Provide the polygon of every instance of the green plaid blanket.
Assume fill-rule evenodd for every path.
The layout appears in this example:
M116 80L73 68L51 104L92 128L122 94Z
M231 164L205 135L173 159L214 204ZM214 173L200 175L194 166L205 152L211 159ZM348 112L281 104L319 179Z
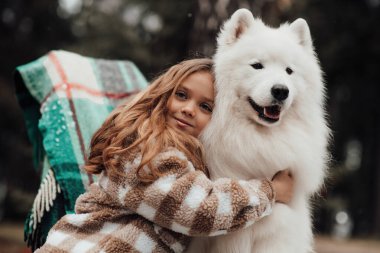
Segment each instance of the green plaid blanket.
M132 94L144 89L147 85L147 81L132 62L126 61L95 59L64 51L54 51L28 64L17 67L15 76L17 97L23 110L29 137L33 145L34 155L34 166L42 171L41 185L34 202L33 207L25 223L25 239L33 250L43 244L50 228L62 216L73 211L76 198L96 179L93 175L88 174L82 169L88 150L90 140L92 135L115 106Z

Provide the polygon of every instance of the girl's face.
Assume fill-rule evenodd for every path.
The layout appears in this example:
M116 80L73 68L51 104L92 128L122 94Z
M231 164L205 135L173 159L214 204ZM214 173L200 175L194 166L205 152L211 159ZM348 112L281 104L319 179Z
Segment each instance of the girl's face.
M167 124L172 127L178 129L195 137L198 137L201 132L210 120L214 104L214 86L212 74L204 70L199 72L196 72L187 77L179 86L176 92L171 95L168 101L167 106L168 112L166 116Z

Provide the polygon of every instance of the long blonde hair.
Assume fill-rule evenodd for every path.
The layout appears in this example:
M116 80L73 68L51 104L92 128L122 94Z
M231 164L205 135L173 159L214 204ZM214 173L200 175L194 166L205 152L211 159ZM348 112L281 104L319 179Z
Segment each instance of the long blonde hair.
M93 136L91 141L90 154L85 165L86 172L97 174L104 170L110 173L123 174L122 169L123 157L128 157L140 150L142 157L141 162L138 168L138 178L144 182L150 182L160 176L160 172L151 165L152 159L158 154L169 147L174 147L183 152L193 164L195 168L203 171L207 173L206 167L203 161L203 147L198 139L190 135L181 133L166 124L167 103L169 98L178 87L187 77L196 72L205 71L212 72L212 60L207 58L186 60L174 65L152 82L147 89L138 94L132 102L124 104L115 109ZM149 173L142 169L146 164L150 170Z

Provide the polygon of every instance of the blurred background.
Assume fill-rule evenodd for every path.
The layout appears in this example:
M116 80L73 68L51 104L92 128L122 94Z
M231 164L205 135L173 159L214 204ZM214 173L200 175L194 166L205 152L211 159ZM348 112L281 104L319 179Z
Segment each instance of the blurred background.
M238 8L245 7L272 26L301 17L307 20L325 76L328 92L327 110L333 134L333 140L330 148L333 160L326 186L321 193L322 197L315 200L315 231L318 235L317 249L320 253L344 252L367 253L380 251L380 103L378 99L380 92L379 74L380 68L380 0L178 0L1 0L0 6L0 252L28 252L23 241L23 222L38 190L40 175L33 167L31 145L28 140L22 113L14 93L13 73L16 67L36 59L53 49L63 49L92 57L132 60L149 80L169 66L183 59L198 56L212 56L215 49L215 39L222 23Z

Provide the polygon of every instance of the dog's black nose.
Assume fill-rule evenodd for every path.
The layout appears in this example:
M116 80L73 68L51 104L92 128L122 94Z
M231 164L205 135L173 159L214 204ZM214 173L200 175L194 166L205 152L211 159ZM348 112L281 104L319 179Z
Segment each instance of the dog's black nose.
M271 93L274 98L280 101L281 101L285 100L288 96L289 94L289 90L285 85L277 84L273 86L271 90Z

